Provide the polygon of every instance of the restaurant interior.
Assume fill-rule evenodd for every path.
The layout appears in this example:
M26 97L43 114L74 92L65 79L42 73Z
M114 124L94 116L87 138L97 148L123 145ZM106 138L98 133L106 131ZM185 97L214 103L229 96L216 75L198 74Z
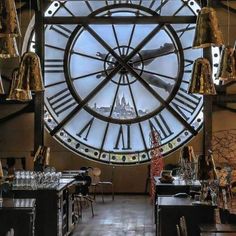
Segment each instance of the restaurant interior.
M236 103L236 0L41 0L0 0L0 236L114 236L138 235L149 236L236 236L236 143L236 125L235 121Z

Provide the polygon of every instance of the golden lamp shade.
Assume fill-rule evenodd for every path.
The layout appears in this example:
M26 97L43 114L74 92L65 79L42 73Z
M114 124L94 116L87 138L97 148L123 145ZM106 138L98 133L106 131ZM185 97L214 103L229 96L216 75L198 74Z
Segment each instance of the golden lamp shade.
M193 148L192 146L184 146L182 149L180 157L180 162L195 162L196 159Z
M0 37L0 58L6 59L7 58L18 57L19 55L17 46L16 41L17 40L13 37Z
M1 75L0 76L0 94L5 94L3 85Z
M222 50L220 60L217 74L217 78L218 78L221 80L236 80L236 55L235 48L234 48L230 46L224 46Z
M21 36L21 32L20 30L18 18L16 9L15 2L14 0L1 0L0 3L0 37L10 36L13 37Z
M44 89L42 74L41 69L41 65L40 60L37 54L32 52L26 52L22 57L19 68L19 73L18 75L19 79L18 90L25 89L26 84L29 84L29 89L36 92L39 91L43 91Z
M18 74L18 69L15 69L12 74L12 80L9 94L7 98L7 100L14 100L18 101L25 102L32 100L32 95L30 90L29 89L29 83L27 86L27 83L25 89L18 90L19 79Z
M42 146L40 145L37 150L34 156L34 169L37 171L41 170L42 172L44 167L49 166L50 162L50 147L44 146Z
M193 48L203 48L213 46L219 46L223 45L223 38L222 33L219 28L218 21L215 10L213 8L209 7L203 7L200 11L198 15L197 20L195 34L193 44Z
M199 58L194 62L193 69L191 79L188 90L188 93L193 93L205 95L214 95L217 93L216 92L212 77L211 67L210 63L207 59L203 58Z

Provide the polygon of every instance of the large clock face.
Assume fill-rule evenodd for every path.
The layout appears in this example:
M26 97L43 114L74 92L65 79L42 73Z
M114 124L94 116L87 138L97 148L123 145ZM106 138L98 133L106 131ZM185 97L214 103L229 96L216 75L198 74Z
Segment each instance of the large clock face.
M72 151L77 153L81 156L101 162L117 164L135 164L149 161L152 155L152 148L150 140L150 133L153 129L158 132L161 140L160 149L164 157L169 154L187 142L200 130L203 120L202 108L203 98L197 95L188 94L187 90L194 60L202 56L202 49L191 49L195 28L194 23L159 24L148 21L154 16L187 16L194 16L200 8L194 0L169 0L161 1L77 1L53 2L44 14L52 19L67 16L65 24L55 24L45 25L45 124L51 135ZM213 60L213 65L217 64L219 53L218 48L212 48ZM34 50L34 35L29 42L29 50ZM75 17L82 22L76 25L68 22ZM146 21L131 22L136 17L148 19ZM96 17L103 19L98 22L92 21ZM113 23L112 19L120 19L123 21ZM212 68L215 75L216 66Z

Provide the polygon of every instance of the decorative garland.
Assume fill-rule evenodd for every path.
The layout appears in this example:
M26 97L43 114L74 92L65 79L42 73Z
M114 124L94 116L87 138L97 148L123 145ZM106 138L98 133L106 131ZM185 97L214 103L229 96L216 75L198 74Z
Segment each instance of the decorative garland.
M159 148L160 146L160 136L158 132L154 130L153 129L150 133L150 146L152 147L151 158L150 178L151 180L151 189L150 193L152 201L156 200L155 199L155 183L154 176L160 176L162 169L163 171L164 164L162 155Z

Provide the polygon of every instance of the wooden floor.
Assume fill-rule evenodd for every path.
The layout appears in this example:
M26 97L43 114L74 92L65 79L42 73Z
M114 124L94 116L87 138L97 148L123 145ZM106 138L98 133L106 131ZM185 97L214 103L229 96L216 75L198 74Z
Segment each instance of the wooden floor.
M97 196L96 201L94 204L94 212L96 216L92 217L91 209L92 208L88 207L83 210L83 215L80 219L78 224L73 232L72 236L155 236L155 228L153 211L153 207L150 201L150 197L145 195L116 195L114 201L111 200L111 196L105 196L105 202L103 203L101 199L101 196Z

